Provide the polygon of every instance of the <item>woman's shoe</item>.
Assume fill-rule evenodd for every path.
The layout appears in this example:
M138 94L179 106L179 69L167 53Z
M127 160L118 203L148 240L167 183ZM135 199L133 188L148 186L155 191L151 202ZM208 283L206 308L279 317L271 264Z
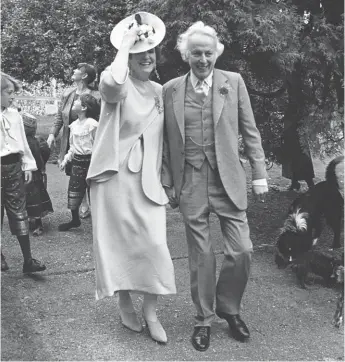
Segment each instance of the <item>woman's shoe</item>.
M168 343L167 342L167 337L164 329L159 321L160 320L154 321L150 321L145 318L144 311L143 312L143 317L148 328L152 339L159 343L164 344Z
M122 323L124 326L131 330L139 333L143 331L143 327L138 318L137 314L134 312L127 312L120 309L122 308L119 308L120 312L120 315Z

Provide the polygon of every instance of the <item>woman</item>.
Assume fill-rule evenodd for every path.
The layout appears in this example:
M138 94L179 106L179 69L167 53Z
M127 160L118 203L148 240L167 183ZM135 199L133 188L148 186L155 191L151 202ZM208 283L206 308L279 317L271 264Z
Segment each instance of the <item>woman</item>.
M102 108L88 175L90 184L95 262L96 266L96 300L118 293L120 314L123 325L135 331L142 332L142 326L133 307L130 291L144 294L142 313L154 341L167 343L166 334L156 315L157 295L175 294L176 290L173 265L166 241L166 221L165 206L168 201L160 181L160 174L162 158L163 127L162 88L159 84L150 81L149 76L156 68L156 56L155 47L164 39L165 27L162 21L152 14L141 12L123 20L112 30L111 41L118 51L114 61L102 74L100 82L100 91L102 99Z
M62 133L59 159L59 163L62 161L69 148L69 138L70 130L69 125L77 119L78 117L77 113L73 111L74 102L80 99L81 94L90 94L100 101L100 96L99 92L91 87L96 78L96 71L94 67L86 63L79 63L73 73L72 80L75 83L76 87L70 88L63 93L56 119L47 140L49 147L56 144L55 138L59 135L61 128L63 129ZM88 204L85 198L81 207L81 217L86 217L90 214ZM65 169L66 174L70 177L71 167L70 162Z

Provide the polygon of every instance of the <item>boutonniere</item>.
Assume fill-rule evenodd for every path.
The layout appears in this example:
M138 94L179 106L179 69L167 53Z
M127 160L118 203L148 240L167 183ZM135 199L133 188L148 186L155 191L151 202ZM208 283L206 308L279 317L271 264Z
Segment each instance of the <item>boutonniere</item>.
M226 96L224 95L228 94L229 90L230 90L230 86L227 84L224 85L218 88L218 90L221 95L222 96Z
M164 109L161 101L159 97L157 96L154 97L155 101L155 106L158 111L159 114L163 112Z

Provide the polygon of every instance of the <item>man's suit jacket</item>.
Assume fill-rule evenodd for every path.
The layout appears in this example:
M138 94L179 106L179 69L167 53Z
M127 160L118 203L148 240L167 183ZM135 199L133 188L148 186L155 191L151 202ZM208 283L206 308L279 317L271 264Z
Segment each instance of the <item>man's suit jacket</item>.
M261 143L261 138L255 122L248 93L241 75L237 73L214 69L212 90L213 94L213 115L215 139L215 146L218 170L224 187L229 197L239 210L245 210L247 206L246 175L239 157L238 135L240 131L244 141L246 154L251 164L253 180L267 178L264 153ZM185 158L184 150L185 146L185 132L184 103L188 74L170 81L163 86L163 94L165 114L162 177L162 185L173 186L179 200L183 181Z

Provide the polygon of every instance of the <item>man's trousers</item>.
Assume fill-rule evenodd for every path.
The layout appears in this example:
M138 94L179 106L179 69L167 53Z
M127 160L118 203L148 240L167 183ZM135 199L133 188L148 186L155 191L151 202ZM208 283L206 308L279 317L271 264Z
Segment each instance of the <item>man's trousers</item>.
M246 212L238 210L229 198L222 184L218 171L211 168L206 159L201 168L197 169L186 162L185 167L184 180L180 198L180 210L184 218L188 246L190 277L192 299L197 311L196 326L210 326L215 316L213 305L216 297L216 311L231 314L239 314L241 301L249 276L251 260L251 256L253 249L249 233L249 229ZM211 212L215 213L219 219L224 241L224 257L218 281L216 281L216 260L210 238L209 216Z

